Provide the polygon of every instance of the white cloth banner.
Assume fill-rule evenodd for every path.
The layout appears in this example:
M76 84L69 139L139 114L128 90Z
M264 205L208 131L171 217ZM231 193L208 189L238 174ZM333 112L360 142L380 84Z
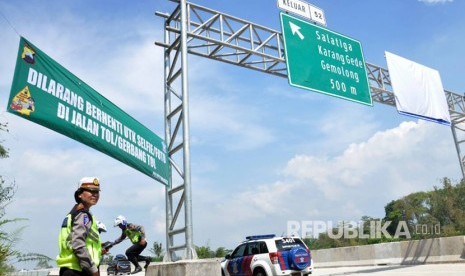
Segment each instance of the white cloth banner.
M399 113L441 123L447 125L451 124L449 109L439 72L433 69L388 52L386 50L385 54L392 86L395 97L397 109Z

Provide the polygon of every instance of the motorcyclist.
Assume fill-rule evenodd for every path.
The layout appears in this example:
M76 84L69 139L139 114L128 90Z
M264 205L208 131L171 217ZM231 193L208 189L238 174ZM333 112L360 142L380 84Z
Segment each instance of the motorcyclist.
M116 245L121 242L128 237L133 245L128 248L125 253L129 261L134 264L135 270L130 274L134 274L143 271L139 264L140 261L145 261L144 269L146 270L151 261L151 257L143 256L140 255L147 245L147 242L145 238L145 232L143 226L138 225L127 222L126 218L120 214L115 220L114 226L117 227L118 226L122 231L121 236L112 243Z

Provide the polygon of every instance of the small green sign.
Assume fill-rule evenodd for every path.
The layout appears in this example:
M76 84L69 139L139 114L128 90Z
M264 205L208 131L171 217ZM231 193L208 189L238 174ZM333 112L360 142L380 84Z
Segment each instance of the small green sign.
M309 90L312 90L337 97L372 106L372 102L361 44L357 41L314 24L302 20L284 13L280 13L282 32L284 40L285 52L288 74L288 78L290 85Z
M138 170L165 185L169 185L169 177L170 169L165 142L151 131L93 89L24 38L21 37L15 71L13 82L7 108L9 112L39 124L76 140L108 155Z

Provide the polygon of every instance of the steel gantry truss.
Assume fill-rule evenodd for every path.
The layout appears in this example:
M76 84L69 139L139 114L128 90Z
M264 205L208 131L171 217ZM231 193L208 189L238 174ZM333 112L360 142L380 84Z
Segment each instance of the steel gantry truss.
M195 258L195 249L193 244L192 225L189 141L189 117L187 67L187 55L191 54L224 62L282 77L287 79L287 68L284 54L282 34L278 31L207 8L183 0L179 1L170 0L178 4L171 14L156 12L156 14L164 19L165 42L155 42L156 45L164 47L165 68L165 138L168 145L168 154L172 166L171 185L166 187L166 213L167 253L166 257L168 261L176 259L175 251L184 250L184 258L191 259ZM462 152L465 135L465 107L464 96L449 91L445 91L452 122L451 128L463 176L465 176L465 157ZM392 89L388 70L366 62L366 67L373 101L395 107L395 97ZM176 235L184 234L185 239L181 239L181 244L175 245ZM178 221L180 213L184 213L184 224Z

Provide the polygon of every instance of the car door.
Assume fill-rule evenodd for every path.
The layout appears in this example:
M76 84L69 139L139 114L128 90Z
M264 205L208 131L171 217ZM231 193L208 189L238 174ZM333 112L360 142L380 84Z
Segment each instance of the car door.
M245 276L246 274L245 270L243 266L243 261L246 250L247 244L241 244L232 253L228 263L227 266L228 273L233 276Z

